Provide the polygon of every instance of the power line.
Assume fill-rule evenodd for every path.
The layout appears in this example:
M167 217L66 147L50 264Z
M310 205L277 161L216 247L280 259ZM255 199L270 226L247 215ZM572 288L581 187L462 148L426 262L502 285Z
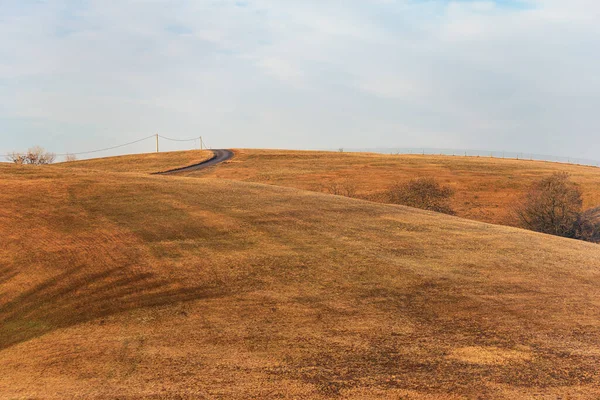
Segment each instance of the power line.
M55 154L55 156L59 157L71 155L84 155L98 153L102 152L116 149L128 146L156 137L156 135L152 135L134 141L118 145L100 149L88 151L81 152L67 153ZM160 138L171 141L182 142L187 142L199 140L203 140L201 138L185 139L177 139L165 137L161 135L158 135ZM10 157L10 154L0 154L0 157Z
M138 143L151 138L155 137L155 135L152 135L147 137L131 142L115 146L102 149L95 150L83 152L72 153L56 154L56 156L78 155L92 154L95 153L111 150L127 146Z
M204 141L202 135L199 139L200 143L200 148L203 149L210 149L210 147L206 145Z
M181 142L192 142L196 143L198 141L199 144L201 149L206 148L208 148L205 144L203 139L202 136L194 138L186 139L177 139L166 137L162 135L158 134L157 136L160 138L170 141Z
M176 139L170 138L160 135L158 135L160 138L171 141L182 142L186 142L195 141L199 139L198 137L190 139Z

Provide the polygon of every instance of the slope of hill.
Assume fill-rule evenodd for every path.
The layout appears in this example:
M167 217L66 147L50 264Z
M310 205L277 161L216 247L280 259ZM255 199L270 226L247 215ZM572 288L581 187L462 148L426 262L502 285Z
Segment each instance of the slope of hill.
M459 216L491 223L510 224L512 207L521 194L537 179L557 171L565 171L571 174L574 181L581 185L584 196L584 206L588 208L600 205L600 168L545 162L477 157L402 155L389 155L362 153L346 153L302 151L260 150L237 150L235 159L219 168L197 176L215 177L284 186L317 191L324 191L331 181L354 187L358 196L382 202L382 194L394 183L418 176L432 176L456 189L452 206Z
M0 171L0 388L1 398L307 398L408 398L412 399L595 398L600 397L600 250L599 246L405 208L266 185L221 180L121 174L78 169L1 166Z
M52 167L69 168L81 168L92 169L101 171L124 172L149 173L163 172L168 170L180 168L200 163L207 160L212 157L212 152L208 150L194 150L190 151L179 151L173 152L151 153L100 158L67 162L56 164Z

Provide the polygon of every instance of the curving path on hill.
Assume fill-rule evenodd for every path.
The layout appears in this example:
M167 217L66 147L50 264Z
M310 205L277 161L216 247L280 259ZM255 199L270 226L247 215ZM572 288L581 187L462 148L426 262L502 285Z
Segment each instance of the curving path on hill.
M202 162L197 164L181 168L179 168L162 172L156 173L158 175L165 175L182 173L196 171L205 169L219 164L232 158L233 158L234 154L231 150L223 149L216 150L211 150L213 153L213 157L208 160Z

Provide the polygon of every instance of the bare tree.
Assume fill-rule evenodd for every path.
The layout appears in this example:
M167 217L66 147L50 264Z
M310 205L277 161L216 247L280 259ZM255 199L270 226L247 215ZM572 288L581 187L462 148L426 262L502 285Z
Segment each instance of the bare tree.
M451 199L454 194L454 190L447 186L442 185L432 177L422 177L409 180L408 182L395 184L387 191L388 202L443 213L452 215L455 214L450 204Z
M70 162L77 161L77 156L73 154L66 154L65 157L65 162Z
M26 163L27 157L26 159L26 154L24 154L16 152L13 152L7 155L7 157L8 161L21 165Z
M28 164L38 165L42 165L49 164L53 163L55 159L55 153L46 152L42 147L38 146L34 146L27 151Z
M591 242L600 243L600 207L595 207L597 208L590 209L582 213L579 219L578 227L577 238Z
M357 188L354 182L346 179L341 181L333 181L321 184L317 189L319 191L325 192L330 194L354 198L357 197Z
M8 160L17 164L21 164L42 165L49 164L53 163L55 159L55 153L46 152L41 146L36 146L29 149L26 153L22 153L14 152L8 155Z
M564 237L577 238L582 225L581 213L582 209L582 195L578 186L570 180L569 173L555 173L550 176L542 179L532 185L519 204L515 209L515 213L522 227L535 231Z

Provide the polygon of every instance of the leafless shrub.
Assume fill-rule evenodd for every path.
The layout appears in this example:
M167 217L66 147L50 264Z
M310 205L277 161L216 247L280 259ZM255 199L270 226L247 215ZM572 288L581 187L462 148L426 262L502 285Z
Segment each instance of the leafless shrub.
M29 164L38 165L42 165L49 164L53 163L55 159L55 153L46 152L41 146L35 146L27 150L27 158Z
M449 204L454 193L454 189L441 185L438 181L431 177L414 178L407 182L394 184L387 192L388 202L443 213L453 215L455 213Z
M582 195L578 186L571 181L568 173L555 173L550 176L542 179L532 185L515 209L515 213L522 227L528 229L539 232L564 237L577 238L583 222L581 213L582 209Z
M20 153L14 152L8 155L8 160L17 164L21 164L42 165L49 164L53 163L55 159L55 153L46 152L41 146L36 146L31 148L25 153Z
M65 162L70 162L77 161L77 156L73 154L66 154L65 157Z
M588 210L581 214L579 220L578 227L577 238L587 241L598 243L600 243L600 207L596 207L596 208Z
M14 152L11 153L7 155L7 160L16 164L17 164L21 165L26 163L26 154L25 154Z
M357 196L357 188L355 183L349 180L344 180L342 181L333 181L325 183L320 184L316 189L318 191L328 193L334 195L356 198Z

